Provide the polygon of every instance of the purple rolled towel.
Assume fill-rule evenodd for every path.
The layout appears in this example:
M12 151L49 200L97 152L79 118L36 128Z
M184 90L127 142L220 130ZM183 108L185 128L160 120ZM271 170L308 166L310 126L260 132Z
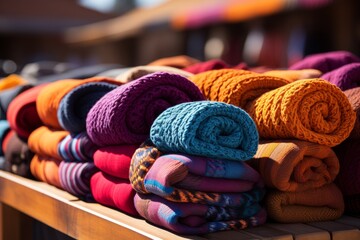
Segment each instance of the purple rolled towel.
M344 91L348 89L351 89L360 86L360 63L350 63L326 73L321 76L321 78L326 80L334 84Z
M196 85L186 78L179 75L162 72L156 72L142 77L129 83L123 85L111 91L102 97L90 110L87 116L86 123L86 129L91 140L96 144L100 146L127 144L139 144L149 138L150 128L153 122L158 115L168 108L181 103L187 102L204 100L204 97Z
M320 71L324 74L335 69L343 66L347 64L356 62L360 62L360 58L349 52L345 51L333 51L331 52L321 53L310 55L304 58L298 62L290 66L289 69L293 70L310 69L316 69Z

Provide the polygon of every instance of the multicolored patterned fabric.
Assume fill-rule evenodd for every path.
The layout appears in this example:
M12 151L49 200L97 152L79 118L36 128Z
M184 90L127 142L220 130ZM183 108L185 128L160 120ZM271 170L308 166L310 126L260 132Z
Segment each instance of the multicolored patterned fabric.
M80 162L93 161L93 155L97 148L96 146L90 139L87 135L85 131L81 133L77 134L70 134L65 137L58 145L58 153L64 161L70 162Z
M192 203L177 203L168 201L165 199L152 194L144 195L137 193L134 198L135 205L136 209L142 217L156 225L160 226L179 234L204 234L217 231L242 229L259 225L265 223L266 219L266 212L257 203L248 208L230 208L218 206L219 207Z
M150 138L157 148L162 151L176 153L185 153L195 155L239 161L244 161L249 159L256 153L259 136L255 124L248 114L242 109L232 105L220 102L202 101L183 103L167 109L156 118L150 129Z

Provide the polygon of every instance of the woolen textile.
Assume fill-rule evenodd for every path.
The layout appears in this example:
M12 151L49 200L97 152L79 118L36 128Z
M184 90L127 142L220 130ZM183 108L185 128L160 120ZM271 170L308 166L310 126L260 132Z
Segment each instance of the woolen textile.
M321 76L321 78L326 80L333 84L334 84L344 91L348 89L351 89L359 86L360 80L360 62L356 62L358 63L350 63L338 68L326 73Z
M58 145L58 153L64 161L69 162L84 162L93 161L93 155L97 148L97 147L90 139L87 135L85 131L81 133L77 134L68 134Z

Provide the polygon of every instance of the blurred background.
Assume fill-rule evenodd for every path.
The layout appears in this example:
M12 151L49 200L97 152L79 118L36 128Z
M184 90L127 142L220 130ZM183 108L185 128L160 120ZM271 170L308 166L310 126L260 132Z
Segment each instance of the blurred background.
M244 62L251 66L266 66L274 68L284 68L308 54L337 50L347 50L360 56L360 4L358 0L100 0L0 0L0 75L4 76L21 71L30 63L43 62L51 62L49 71L54 71L54 67L77 67L101 64L117 64L123 66L133 66L146 64L157 59L177 55L187 55L203 61L210 59L219 58L232 65Z

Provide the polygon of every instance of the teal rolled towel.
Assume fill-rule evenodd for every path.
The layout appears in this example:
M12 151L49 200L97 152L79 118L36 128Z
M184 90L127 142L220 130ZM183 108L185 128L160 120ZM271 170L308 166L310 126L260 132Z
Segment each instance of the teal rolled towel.
M195 155L232 160L244 161L253 157L257 150L259 138L258 132L255 124L251 117L242 109L233 105L221 102L202 101L184 103L168 108L156 118L151 127L150 133L150 137L152 141L160 151L176 153L185 153Z

